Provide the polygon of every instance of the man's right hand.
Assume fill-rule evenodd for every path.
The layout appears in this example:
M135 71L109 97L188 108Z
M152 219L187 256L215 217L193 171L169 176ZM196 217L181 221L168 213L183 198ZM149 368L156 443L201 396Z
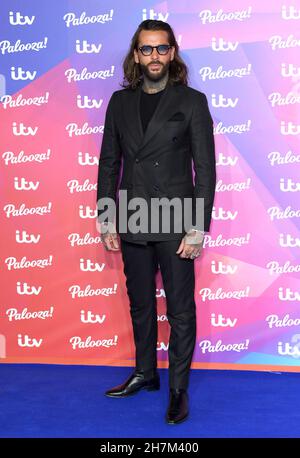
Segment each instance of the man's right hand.
M115 226L111 223L110 222L109 226L105 223L101 223L100 227L101 233L101 240L104 245L105 249L111 251L118 251L120 250L120 246Z

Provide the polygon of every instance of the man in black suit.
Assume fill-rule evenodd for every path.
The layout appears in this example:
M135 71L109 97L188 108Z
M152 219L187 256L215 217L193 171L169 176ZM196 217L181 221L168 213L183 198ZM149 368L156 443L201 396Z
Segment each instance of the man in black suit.
M125 382L105 392L109 397L123 397L137 393L140 389L155 390L161 388L157 368L157 323L155 275L160 267L166 297L168 321L171 329L168 349L169 365L169 402L165 420L171 424L182 422L188 417L188 392L189 374L196 338L196 308L194 298L194 260L201 252L205 230L209 232L216 180L215 152L212 119L205 94L187 86L187 67L179 55L179 49L172 29L166 22L154 20L145 20L139 26L132 39L130 49L123 63L124 73L123 89L115 91L111 96L107 109L99 165L97 198L98 206L98 220L101 226L101 238L106 249L113 252L121 249L136 350L136 362L134 371ZM134 203L137 197L148 205L136 217ZM99 202L108 198L118 207L113 212ZM184 221L185 203L188 199L191 203L188 225ZM122 159L123 171L119 189L119 199L116 198ZM162 221L165 215L170 223L166 230ZM165 203L159 206L151 204L163 198ZM168 205L175 197L180 205ZM121 193L126 194L126 203L121 197ZM203 205L197 206L196 201L200 201ZM195 184L193 180L193 167L195 174Z

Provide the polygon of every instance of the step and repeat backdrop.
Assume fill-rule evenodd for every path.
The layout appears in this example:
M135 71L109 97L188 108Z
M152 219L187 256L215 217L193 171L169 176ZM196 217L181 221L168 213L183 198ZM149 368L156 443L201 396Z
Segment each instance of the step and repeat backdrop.
M173 27L182 57L190 69L189 85L206 94L214 122L217 166L217 186L210 233L206 235L202 255L195 262L196 279L195 298L197 306L197 338L192 367L292 371L300 370L300 95L300 1L242 0L162 2L87 0L20 1L3 0L0 7L0 88L1 246L0 359L2 363L19 362L74 364L135 365L135 351L121 253L107 253L100 240L96 220L96 182L106 108L112 92L119 89L123 78L122 63L137 25L144 19L161 19ZM158 333L157 352L160 367L167 367L169 327L166 315L165 292L159 271L157 275Z

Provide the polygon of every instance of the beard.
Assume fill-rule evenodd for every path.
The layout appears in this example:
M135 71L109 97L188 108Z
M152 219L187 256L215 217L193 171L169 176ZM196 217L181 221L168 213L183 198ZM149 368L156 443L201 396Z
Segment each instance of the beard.
M141 70L144 76L145 76L150 80L154 82L158 81L165 77L169 70L169 67L170 63L164 64L157 62L154 61L147 65L141 64L140 65ZM151 71L149 67L150 67L150 65L155 63L161 65L161 69L159 70Z

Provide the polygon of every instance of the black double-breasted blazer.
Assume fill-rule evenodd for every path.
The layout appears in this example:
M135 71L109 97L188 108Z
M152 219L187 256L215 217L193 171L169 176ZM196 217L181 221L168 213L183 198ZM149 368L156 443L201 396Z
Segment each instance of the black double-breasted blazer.
M97 192L97 201L104 197L111 197L117 203L115 219L117 230L122 239L142 244L150 240L154 241L174 239L179 239L184 235L185 231L175 233L172 223L170 233L158 232L151 232L150 213L148 232L126 233L119 232L119 206L120 202L118 188L127 192L127 201L135 197L143 197L150 204L151 198L198 197L204 198L204 218L202 230L209 231L216 184L216 168L213 123L205 94L186 85L172 85L168 84L159 101L145 132L143 132L140 114L140 98L142 89L140 85L134 90L128 88L115 91L110 98L106 112L103 137L99 162ZM105 220L103 210L98 209L98 222ZM127 210L127 221L137 211ZM193 181L193 169L196 174ZM193 212L197 208L193 204Z

